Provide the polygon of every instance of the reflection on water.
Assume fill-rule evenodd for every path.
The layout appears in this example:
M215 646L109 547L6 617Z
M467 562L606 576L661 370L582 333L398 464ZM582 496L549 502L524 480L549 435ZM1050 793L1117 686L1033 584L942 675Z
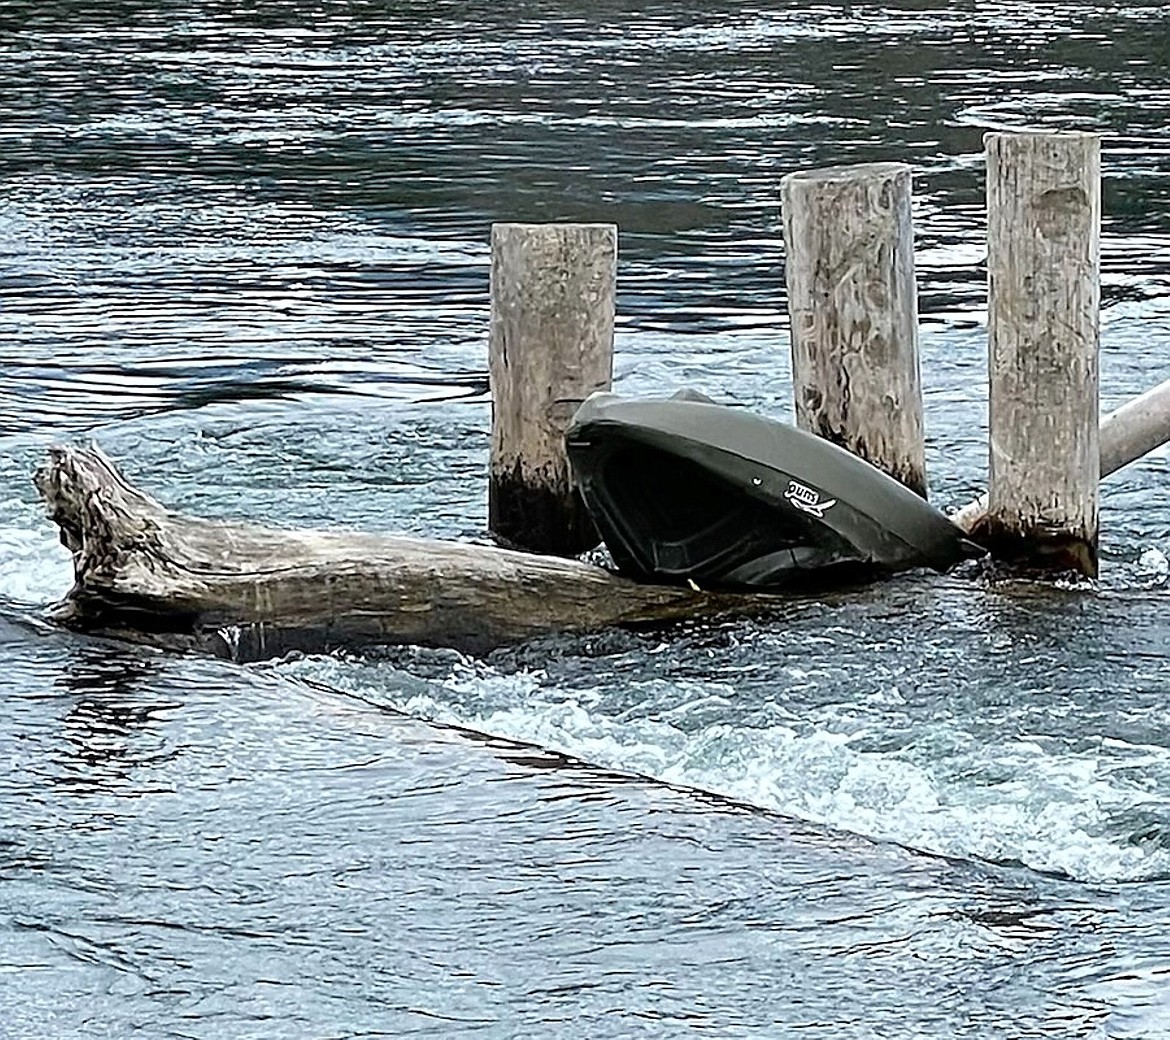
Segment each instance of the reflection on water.
M1163 693L1167 685L1165 454L1156 453L1105 483L1101 585L1052 592L927 577L793 607L776 621L538 642L479 661L410 647L371 659L309 659L253 670L77 640L0 620L0 1033L16 1037L404 1035L514 1037L1160 1036L1170 1031L1166 994L1170 773ZM94 431L133 479L171 505L209 515L476 538L484 531L488 230L492 220L605 220L621 226L616 386L635 394L693 386L781 417L789 409L778 178L797 168L883 158L914 163L929 466L938 504L959 505L983 484L985 407L982 134L989 129L1075 125L1105 134L1103 402L1108 408L1160 381L1170 319L1169 9L1159 3L641 4L539 0L529 3L73 3L0 0L0 603L12 618L64 593L69 563L41 516L27 477L49 437ZM492 734L474 739L406 720L396 710Z
M8 3L1 78L11 117L0 128L0 249L8 261L0 282L5 340L20 359L54 358L59 372L7 373L3 391L13 423L56 425L57 413L92 423L162 406L195 407L209 395L327 392L401 382L403 397L483 375L488 224L497 219L613 220L621 227L622 328L674 332L779 328L784 306L777 183L783 173L817 164L902 158L916 165L923 320L961 323L978 317L983 306L981 136L989 128L1077 125L1105 133L1105 303L1165 316L1170 285L1163 216L1168 191L1164 147L1170 98L1162 55L1170 39L1160 7L1028 4L839 10L782 4L652 5L631 18L625 8L539 3L521 13L481 4L399 6L387 13L328 5L308 15L292 4L165 15L118 7L101 13ZM237 378L204 382L178 379L190 359L205 357L237 369ZM941 380L978 380L972 359L940 357ZM322 375L305 361L326 357L336 366Z
M58 746L61 753L52 756L38 774L44 781L80 792L106 793L126 784L139 770L173 756L177 751L161 739L159 722L177 705L158 702L155 687L160 673L159 662L152 656L112 655L109 646L84 647L70 657L69 667L54 679L53 699L64 698L70 706L60 719L64 739Z

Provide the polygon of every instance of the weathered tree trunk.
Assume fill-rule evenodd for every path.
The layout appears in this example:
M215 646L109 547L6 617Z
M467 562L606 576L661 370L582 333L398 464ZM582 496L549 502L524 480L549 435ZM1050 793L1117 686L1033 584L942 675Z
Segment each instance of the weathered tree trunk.
M989 309L989 503L983 537L996 555L1058 570L1072 566L1093 577L1097 572L1099 454L1098 435L1098 338L1099 314L1100 144L1097 135L1080 133L993 133L986 136L987 162Z
M470 544L323 531L287 531L194 518L174 513L129 484L98 449L54 448L35 480L66 546L74 552L75 584L58 611L58 620L70 627L242 659L273 657L293 649L321 650L336 646L405 643L449 646L474 651L552 631L578 632L688 618L761 612L778 599L704 593L689 588L643 585L582 562Z
M601 540L578 493L571 485L563 433L580 402L595 391L609 389L612 377L617 235L614 224L494 224L492 229L490 377L493 406L489 487L489 529L503 544L532 551L571 556L595 547Z
M900 163L878 163L828 168L786 175L781 185L796 424L846 448L926 497L926 477L917 326L917 292L914 266L910 166Z

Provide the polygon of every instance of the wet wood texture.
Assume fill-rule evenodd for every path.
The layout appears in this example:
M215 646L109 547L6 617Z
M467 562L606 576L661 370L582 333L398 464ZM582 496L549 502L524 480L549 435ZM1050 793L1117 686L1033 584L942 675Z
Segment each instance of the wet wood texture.
M998 556L1041 567L1074 568L1093 576L1097 571L1098 486L1100 474L1098 387L1100 182L1100 141L1094 133L994 133L986 135L987 167L989 314L989 504L982 537Z
M926 477L917 326L917 290L914 265L910 166L900 163L879 163L827 168L787 175L781 184L796 423L860 456L925 497Z
M593 391L610 389L612 374L616 265L616 226L605 224L495 224L492 229L490 379L493 405L489 486L489 530L505 545L541 552L572 556L596 546L600 540L578 494L572 488L563 434L579 403Z
M55 615L65 626L177 648L196 649L245 660L276 656L293 649L317 650L374 644L442 645L476 652L548 632L589 632L612 626L642 625L687 618L762 612L777 597L722 595L687 588L637 584L592 564L480 545L346 532L283 530L203 519L175 513L126 481L111 461L95 448L55 447L35 479L50 516L60 526L63 543L74 553L75 584Z
M1170 442L1170 381L1166 381L1121 406L1102 419L1099 428L1099 473L1102 480L1162 445ZM968 534L977 534L987 522L988 495L984 494L952 515L951 520Z

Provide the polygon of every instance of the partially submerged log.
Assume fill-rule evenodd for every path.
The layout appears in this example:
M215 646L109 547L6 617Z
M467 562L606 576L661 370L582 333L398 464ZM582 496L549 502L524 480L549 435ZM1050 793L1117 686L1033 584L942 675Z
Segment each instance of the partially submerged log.
M294 649L318 651L338 646L402 643L449 646L474 652L552 631L581 632L689 618L758 613L777 603L776 597L708 593L689 588L638 584L596 565L478 545L335 531L292 531L202 519L173 512L129 484L99 448L57 447L35 478L38 488L74 559L75 584L55 613L62 624L90 632L132 638L172 648L195 649L246 661L276 656Z

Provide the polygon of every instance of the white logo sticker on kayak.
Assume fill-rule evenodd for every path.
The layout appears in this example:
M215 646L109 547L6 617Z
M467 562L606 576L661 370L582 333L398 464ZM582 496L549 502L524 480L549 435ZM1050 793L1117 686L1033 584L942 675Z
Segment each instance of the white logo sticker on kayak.
M818 491L792 479L784 493L784 497L796 508L819 519L823 519L826 510L836 504L836 499L822 499Z

